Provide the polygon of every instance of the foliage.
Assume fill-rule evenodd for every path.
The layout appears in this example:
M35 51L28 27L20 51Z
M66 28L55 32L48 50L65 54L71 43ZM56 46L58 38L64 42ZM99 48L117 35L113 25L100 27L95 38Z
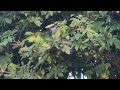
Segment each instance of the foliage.
M120 30L119 32L120 27L119 22L120 15L118 11L1 11L0 22L0 30L1 28L0 35L0 74L1 78L10 79L67 79L70 72L74 78L80 78L81 74L86 75L88 79L103 79L116 78L120 78L120 71L119 73L120 65L120 54L119 56L120 48L120 36L119 38Z

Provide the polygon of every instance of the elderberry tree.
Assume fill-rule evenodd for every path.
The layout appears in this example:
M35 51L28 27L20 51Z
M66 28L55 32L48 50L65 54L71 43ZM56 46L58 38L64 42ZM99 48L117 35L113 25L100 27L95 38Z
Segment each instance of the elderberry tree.
M105 79L120 78L119 66L120 64L120 54L119 56L120 48L120 36L119 38L120 30L119 32L120 26L120 19L119 21L120 16L119 11L0 11L0 50L0 77L6 79L62 79L66 79L69 77L69 73L71 73L72 77L77 78L81 78L81 73L89 79Z

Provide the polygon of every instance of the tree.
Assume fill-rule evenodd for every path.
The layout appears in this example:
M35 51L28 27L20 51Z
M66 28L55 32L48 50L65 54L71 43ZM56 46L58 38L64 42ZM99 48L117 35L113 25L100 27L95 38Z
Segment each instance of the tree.
M120 31L119 32L120 27L119 23L120 16L119 11L0 11L0 24L1 22L0 30L1 28L0 37L0 72L1 78L24 79L67 79L70 72L74 78L79 78L81 75L81 73L87 76L88 79L100 79L119 78L120 76L119 72L120 62L119 52L120 46L120 39L119 35Z

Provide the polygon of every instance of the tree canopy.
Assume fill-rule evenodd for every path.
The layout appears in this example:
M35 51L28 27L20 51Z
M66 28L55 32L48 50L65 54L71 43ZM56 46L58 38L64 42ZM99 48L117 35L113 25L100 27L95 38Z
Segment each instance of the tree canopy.
M68 79L70 72L74 78L81 78L81 73L89 79L120 79L120 15L119 11L0 11L0 78L3 79Z

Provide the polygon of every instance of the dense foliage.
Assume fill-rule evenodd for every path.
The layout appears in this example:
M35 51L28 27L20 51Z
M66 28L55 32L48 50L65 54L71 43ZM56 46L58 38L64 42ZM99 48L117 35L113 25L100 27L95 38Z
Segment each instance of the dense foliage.
M120 34L120 16L119 11L0 11L0 78L9 79L67 79L70 72L74 78L81 78L81 73L89 79L107 79L120 78Z

